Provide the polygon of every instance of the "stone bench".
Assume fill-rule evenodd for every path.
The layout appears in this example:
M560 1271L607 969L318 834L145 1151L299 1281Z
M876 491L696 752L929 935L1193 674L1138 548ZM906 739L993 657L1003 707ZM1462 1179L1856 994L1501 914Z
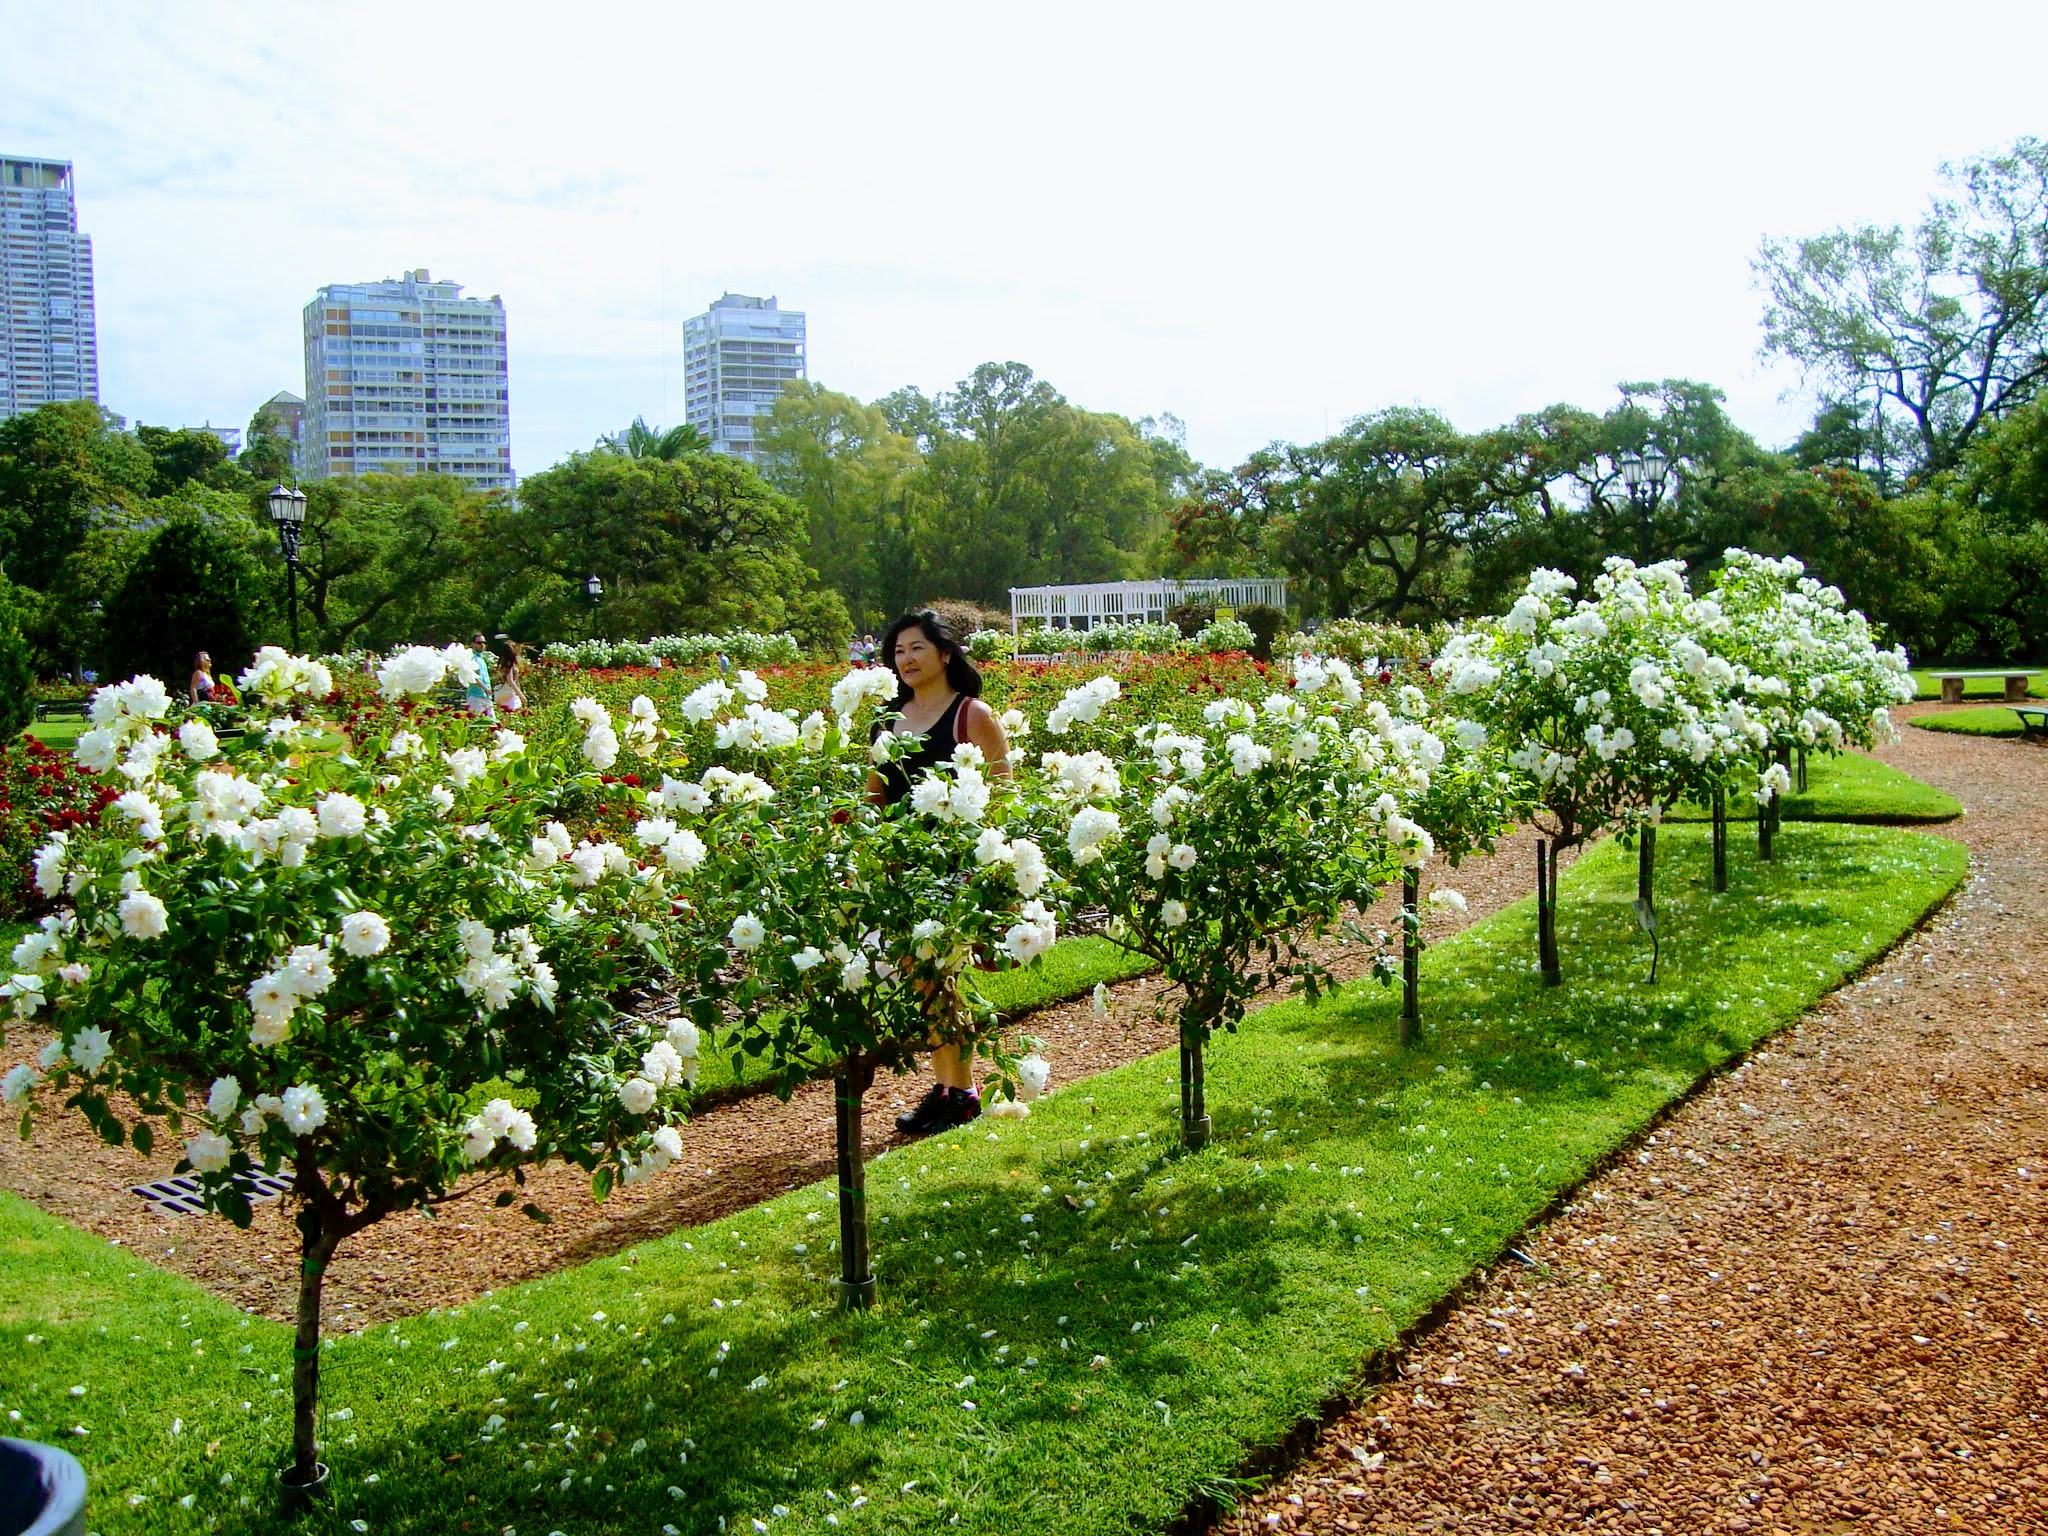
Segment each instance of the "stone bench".
M2028 698L2028 680L2039 674L2040 669L2004 671L1991 670L1940 672L1932 674L1941 686L1941 702L1952 704L1964 702L1964 685L1971 680L1990 678L2002 678L2004 687L2004 700L2008 703L2023 702Z

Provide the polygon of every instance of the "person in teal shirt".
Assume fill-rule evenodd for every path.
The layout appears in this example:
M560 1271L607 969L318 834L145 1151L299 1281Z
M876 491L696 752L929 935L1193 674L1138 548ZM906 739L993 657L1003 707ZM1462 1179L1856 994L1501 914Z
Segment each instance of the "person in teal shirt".
M476 671L466 688L466 707L472 715L494 717L495 710L490 681L490 656L484 636L479 633L472 637L472 653Z

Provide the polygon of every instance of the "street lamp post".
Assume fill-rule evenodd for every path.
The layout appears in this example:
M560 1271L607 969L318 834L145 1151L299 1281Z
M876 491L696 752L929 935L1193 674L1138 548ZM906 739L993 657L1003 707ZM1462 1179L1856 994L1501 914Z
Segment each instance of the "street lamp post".
M296 574L298 566L300 538L306 516L307 499L303 492L278 483L268 495L268 511L278 533L281 551L288 569L288 597L292 650L298 652L300 645L296 597Z
M598 574L592 573L585 581L584 588L587 595L594 604L604 594L605 586Z
M1619 461L1622 477L1638 519L1638 563L1648 565L1654 557L1651 541L1651 517L1662 498L1675 469L1670 460L1653 445L1639 455L1632 452L1623 455Z

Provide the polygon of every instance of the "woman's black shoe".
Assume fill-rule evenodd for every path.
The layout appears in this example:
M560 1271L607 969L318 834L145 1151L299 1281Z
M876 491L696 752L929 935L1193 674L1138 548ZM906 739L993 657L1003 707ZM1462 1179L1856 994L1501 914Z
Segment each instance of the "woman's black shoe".
M935 1084L913 1110L896 1117L897 1129L905 1134L922 1135L946 1129L963 1122L957 1118L951 1090L944 1085Z
M981 1112L980 1096L974 1089L950 1089L950 1108L953 1125L965 1125L978 1118Z

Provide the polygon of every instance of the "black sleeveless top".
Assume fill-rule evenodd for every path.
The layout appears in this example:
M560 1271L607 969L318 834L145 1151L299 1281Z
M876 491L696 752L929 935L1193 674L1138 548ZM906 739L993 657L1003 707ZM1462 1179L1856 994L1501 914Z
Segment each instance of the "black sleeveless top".
M958 743L958 714L968 696L957 693L947 708L929 730L921 735L921 744L916 750L900 760L878 766L877 771L883 785L883 802L892 807L909 796L915 782L925 776L933 766L950 760ZM888 729L887 724L878 722L873 733L877 741Z

